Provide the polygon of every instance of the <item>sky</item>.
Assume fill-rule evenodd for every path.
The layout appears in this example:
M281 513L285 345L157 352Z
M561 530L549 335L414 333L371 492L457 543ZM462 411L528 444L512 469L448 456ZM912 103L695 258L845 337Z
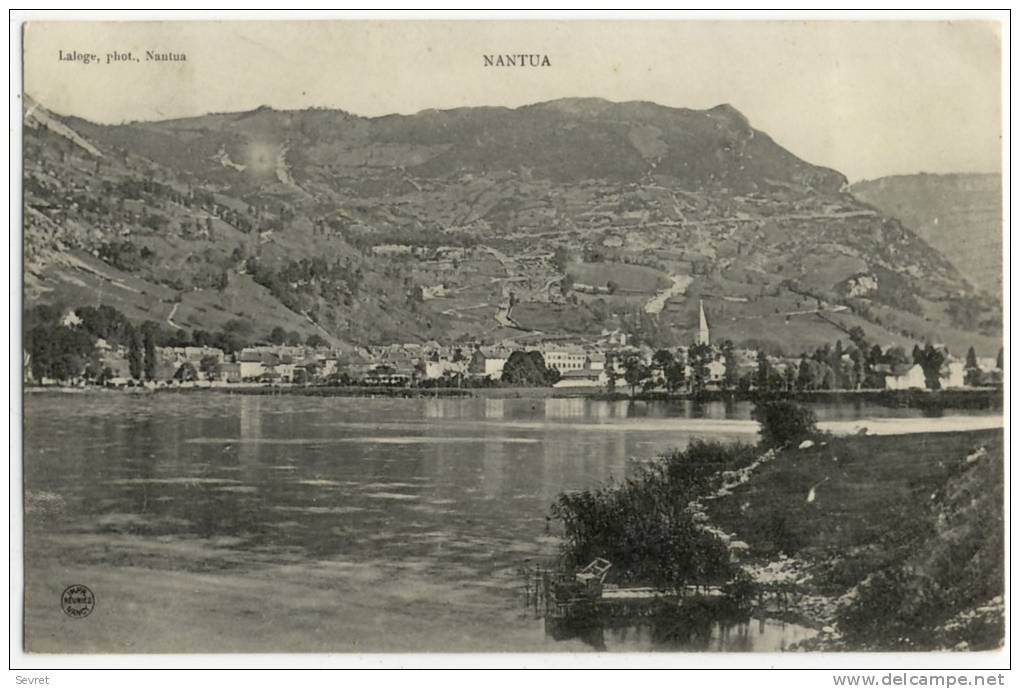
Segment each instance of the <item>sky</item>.
M594 96L616 101L643 100L676 107L705 108L728 102L779 143L808 162L838 169L854 181L894 174L998 171L1001 167L1001 28L993 22L724 22L659 20L618 22L448 21L386 22L51 22L27 24L24 35L24 90L54 112L106 123L175 118L215 112L246 111L265 104L278 109L335 108L366 116L481 105L514 107L563 97ZM533 68L484 67L483 56L508 53L546 54L552 66ZM187 54L185 62L145 62L145 50ZM60 61L58 51L97 54L99 62ZM142 62L105 62L106 54L131 51Z

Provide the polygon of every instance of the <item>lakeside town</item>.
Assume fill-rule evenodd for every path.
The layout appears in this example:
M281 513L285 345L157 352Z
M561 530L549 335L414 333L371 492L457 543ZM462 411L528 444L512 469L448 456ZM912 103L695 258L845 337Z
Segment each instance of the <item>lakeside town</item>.
M460 388L527 386L638 393L699 394L709 391L738 391L799 392L825 390L939 390L1002 386L1002 357L977 357L972 347L963 357L938 344L916 345L910 354L900 347L870 344L860 329L850 330L846 347L842 340L796 357L770 355L761 350L736 347L731 341L714 342L707 310L701 302L696 337L692 345L669 349L634 344L625 332L607 330L596 340L553 338L525 343L508 338L494 343L443 345L437 341L339 348L314 335L304 339L275 327L264 341L238 347L236 340L196 333L174 337L144 325L137 330L111 306L87 307L42 317L52 322L28 338L24 358L24 380L30 386L133 388L215 388L333 386Z

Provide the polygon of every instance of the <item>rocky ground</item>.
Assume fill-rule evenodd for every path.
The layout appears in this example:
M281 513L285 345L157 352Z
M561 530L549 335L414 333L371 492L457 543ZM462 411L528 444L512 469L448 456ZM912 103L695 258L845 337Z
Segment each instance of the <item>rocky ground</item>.
M776 453L735 474L706 502L701 520L730 544L751 577L765 591L760 613L813 626L820 634L797 645L797 650L982 650L1001 646L1004 612L1002 569L1002 434L993 430L938 435L836 438Z

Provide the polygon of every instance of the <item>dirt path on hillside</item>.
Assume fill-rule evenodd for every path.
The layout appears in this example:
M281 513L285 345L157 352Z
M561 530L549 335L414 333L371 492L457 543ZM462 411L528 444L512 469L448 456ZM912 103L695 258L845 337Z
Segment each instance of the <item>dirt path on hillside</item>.
M175 302L172 307L171 311L168 315L166 319L167 324L171 327L175 329L181 329L181 327L173 321L173 319L180 305L180 302Z
M668 300L685 294L689 285L693 282L693 278L685 275L679 276L671 276L672 284L667 288L663 290L645 304L644 309L646 313L655 315L661 313L665 306Z

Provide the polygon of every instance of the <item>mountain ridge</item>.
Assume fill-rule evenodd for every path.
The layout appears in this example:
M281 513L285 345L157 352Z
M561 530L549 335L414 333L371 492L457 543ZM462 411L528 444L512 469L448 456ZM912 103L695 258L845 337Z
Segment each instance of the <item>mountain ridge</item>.
M967 335L953 321L973 292L948 261L898 222L847 194L842 173L802 161L751 125L732 105L692 111L641 101L618 103L596 99L561 99L514 108L462 108L368 118L326 108L283 111L266 108L165 121L109 125L45 114L103 154L98 157L44 126L26 132L26 253L59 255L73 249L111 266L111 242L150 257L136 262L117 255L127 274L163 296L146 307L162 315L166 298L181 300L175 323L191 328L222 327L227 321L280 319L295 327L324 328L340 341L377 342L405 338L480 341L510 336L596 337L601 330L629 329L642 338L679 343L691 335L693 297L710 299L720 336L763 340L778 348L793 349L835 339L855 324L895 344L924 339L962 344ZM77 298L67 286L83 278L66 264L53 274L38 264L26 284L31 299ZM260 309L233 308L214 315L215 285L226 282L241 302L252 301L250 281L269 293ZM673 276L691 281L686 293L675 295L654 315L643 308ZM979 345L986 350L996 341L995 323L985 319ZM645 279L625 266L640 266L659 277ZM609 283L631 285L608 294Z
M972 284L1000 300L1002 295L1002 182L1000 173L951 173L943 174L920 173L911 175L893 175L854 183L849 189L856 197L883 212L898 218L919 236L945 255Z

